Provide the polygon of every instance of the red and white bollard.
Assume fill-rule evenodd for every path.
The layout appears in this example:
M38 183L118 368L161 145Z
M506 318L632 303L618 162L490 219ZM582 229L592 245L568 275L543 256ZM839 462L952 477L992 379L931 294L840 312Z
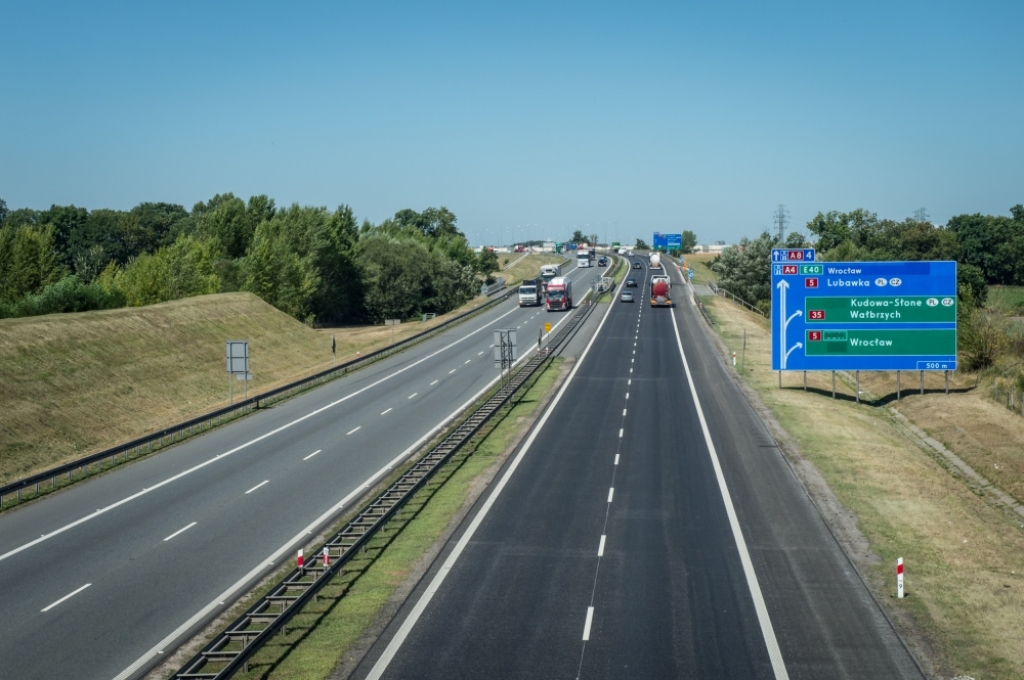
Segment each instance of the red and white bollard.
M736 366L736 352L733 352L732 355L732 365L735 366Z
M324 547L322 553L322 565L325 569L329 566L330 562L330 555L328 547Z
M904 569L903 558L901 557L897 559L897 598L901 599L904 598Z
M302 570L304 566L304 557L303 550L299 548L297 555L297 569Z

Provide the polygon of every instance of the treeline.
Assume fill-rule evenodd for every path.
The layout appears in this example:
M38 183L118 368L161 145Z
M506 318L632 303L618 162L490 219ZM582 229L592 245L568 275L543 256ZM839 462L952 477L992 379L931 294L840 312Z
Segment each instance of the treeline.
M461 305L478 293L480 272L486 275L496 268L496 257L488 251L477 257L456 225L456 216L444 207L400 211L380 224L358 223L352 209L342 204L338 209L294 205L281 209L265 194L244 201L228 192L196 204L191 211L170 203L143 203L128 211L59 206L40 211L29 209L8 210L0 199L0 318L144 305L209 293L248 291L304 322L358 323L416 316L425 312L443 313Z

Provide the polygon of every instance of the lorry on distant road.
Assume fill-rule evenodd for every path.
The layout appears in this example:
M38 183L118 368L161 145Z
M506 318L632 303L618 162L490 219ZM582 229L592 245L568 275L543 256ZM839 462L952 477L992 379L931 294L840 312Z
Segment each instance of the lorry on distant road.
M659 253L655 252L650 256L649 267L650 270L662 270L663 268L661 264L661 257Z
M530 306L538 306L542 304L543 296L543 279L534 279L532 280L524 280L520 285L518 293L519 307Z
M546 311L569 310L573 307L572 296L571 280L565 277L555 277L547 284L546 299Z

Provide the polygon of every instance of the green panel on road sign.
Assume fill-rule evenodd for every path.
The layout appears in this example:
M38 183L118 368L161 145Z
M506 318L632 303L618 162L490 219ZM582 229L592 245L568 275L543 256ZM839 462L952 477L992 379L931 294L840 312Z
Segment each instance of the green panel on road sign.
M844 331L806 331L806 355L811 356L846 355L851 356L878 356L955 355L956 349L956 329L876 330L849 330ZM836 333L846 333L845 341L837 338Z
M807 296L805 300L805 322L809 324L822 323L911 323L956 322L956 301L954 296L899 296L813 297Z
M823 274L824 269L824 265L818 264L814 264L812 265L799 265L799 274L804 275L819 275Z

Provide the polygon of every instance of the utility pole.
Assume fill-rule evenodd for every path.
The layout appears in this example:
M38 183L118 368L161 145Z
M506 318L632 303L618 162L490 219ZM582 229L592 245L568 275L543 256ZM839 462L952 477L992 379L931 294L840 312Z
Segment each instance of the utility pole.
M789 220L789 213L783 204L779 204L778 208L773 216L773 221L777 231L777 236L779 243L784 243L785 235L785 230Z

